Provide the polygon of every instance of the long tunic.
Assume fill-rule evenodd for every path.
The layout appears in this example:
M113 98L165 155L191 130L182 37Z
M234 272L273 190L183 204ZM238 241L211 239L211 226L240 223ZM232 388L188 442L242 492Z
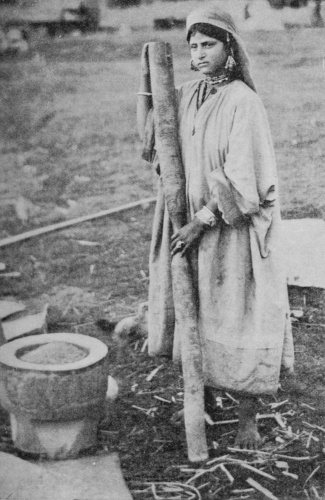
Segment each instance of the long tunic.
M241 81L236 80L221 88L215 94L211 94L197 111L196 104L198 81L188 82L178 89L179 140L186 179L187 215L189 221L212 197L221 213L216 226L205 231L198 245L189 256L197 298L199 332L202 345L203 365L206 385L252 394L271 393L277 391L281 364L288 368L293 366L293 345L288 303L286 279L281 252L281 226L275 158L268 124L264 108L259 96ZM180 358L179 337L175 323L171 276L170 240L172 231L160 179L160 185L154 221L150 258L149 319L149 354L172 355L176 359Z

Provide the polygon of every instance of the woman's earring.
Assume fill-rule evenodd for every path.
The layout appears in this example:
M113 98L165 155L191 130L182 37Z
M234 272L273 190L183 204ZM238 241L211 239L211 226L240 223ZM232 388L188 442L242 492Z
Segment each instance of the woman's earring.
M232 72L235 68L236 66L236 62L233 56L231 55L229 55L226 62L225 67L229 72Z
M231 46L230 51L230 53L227 59L225 67L230 73L234 70L237 64L234 57L234 52Z
M193 71L199 71L198 69L194 64L192 60L191 59L190 69Z
M228 57L226 61L225 68L227 71L231 73L235 68L237 64L235 59L234 56L234 52L233 48L229 43L228 48L228 53L229 53Z

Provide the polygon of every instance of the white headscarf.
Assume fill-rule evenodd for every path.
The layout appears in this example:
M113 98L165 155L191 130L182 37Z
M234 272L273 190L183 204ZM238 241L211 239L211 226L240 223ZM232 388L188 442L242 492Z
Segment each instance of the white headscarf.
M253 91L257 92L251 73L249 56L246 50L244 42L237 32L237 29L234 21L230 14L215 6L208 6L196 9L189 14L186 21L186 29L187 35L192 25L199 23L204 23L212 25L229 32L233 37L237 44L238 50L238 56L235 61L240 65L244 81Z

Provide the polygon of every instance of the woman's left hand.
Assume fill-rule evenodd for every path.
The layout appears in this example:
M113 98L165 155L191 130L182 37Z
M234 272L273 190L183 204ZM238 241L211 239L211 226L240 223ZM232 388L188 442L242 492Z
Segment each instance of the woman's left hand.
M205 229L205 224L197 218L195 217L192 221L184 226L173 234L171 238L171 256L173 257L176 253L181 252L181 256L183 256L189 248L196 244L202 236Z

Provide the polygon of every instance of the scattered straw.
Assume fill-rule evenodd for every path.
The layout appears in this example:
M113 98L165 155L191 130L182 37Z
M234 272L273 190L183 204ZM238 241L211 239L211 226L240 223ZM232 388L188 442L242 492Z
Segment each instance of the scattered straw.
M253 467L245 462L242 462L240 465L245 468L250 470L256 473L269 479L277 481L275 480L277 479L273 476L265 472L254 467Z
M317 455L312 457L308 456L299 457L295 457L286 455L278 454L277 452L276 456L282 458L289 459L287 460L300 461L311 461L318 457L317 456Z
M143 344L142 348L141 349L141 353L145 352L146 348L147 350L148 343L148 339L146 339Z
M216 462L224 460L230 456L228 455L224 455L220 457L217 457L207 462L206 465L208 466L216 463Z
M229 493L229 498L250 498L255 490L269 500L278 500L274 493L263 486L265 480L281 483L287 479L303 482L307 464L313 464L314 469L308 477L300 491L309 500L320 498L312 480L320 469L320 461L324 458L321 453L313 455L307 450L313 450L313 442L319 443L325 432L325 428L302 420L297 411L297 407L286 400L265 403L261 400L265 412L257 415L256 420L270 420L265 427L268 433L264 440L262 449L250 449L233 446L227 447L226 453L206 461L197 468L190 464L167 467L177 468L182 482L150 482L141 484L142 490L131 491L139 498L146 498L154 500L201 500L201 495L209 494L214 499ZM222 449L224 437L237 432L238 419L236 413L238 402L234 397L226 393L227 398L216 397L220 421L214 421L215 415L205 414L205 421L210 426L218 426L228 425L231 431L222 433L221 427L217 430L215 440L211 445L212 454L216 455ZM150 403L141 402L141 406L132 407L150 417L155 417L157 411L182 401L183 392L176 392L175 397L161 391L138 391L137 395L148 395L163 404L150 408ZM151 455L163 453L166 442L162 440L154 440L157 444ZM165 365L161 364L144 376L149 383ZM245 489L243 469L248 471L244 477L250 476ZM313 407L301 402L299 408L304 407L314 411ZM183 416L183 410L175 413L178 419ZM134 436L139 432L135 427ZM289 470L294 465L294 473ZM300 429L296 427L299 419ZM146 350L144 345L141 350ZM182 406L178 405L175 410Z
M271 500L278 500L278 498L273 495L269 490L265 488L256 481L251 478L249 478L245 481L254 488L262 493L268 498Z
M315 486L312 486L311 489L316 499L320 499L321 500L321 497L319 495L317 490Z
M234 478L230 473L226 467L225 468L224 464L220 464L219 466L221 470L225 473L228 479L231 484L233 483L235 479Z
M313 411L315 411L315 408L305 403L300 403L301 408L302 407L305 407L312 410Z
M260 450L255 450L240 448L227 447L228 450L232 452L236 452L254 454L258 454L270 456L272 452L268 452Z
M281 414L277 413L275 413L274 417L280 427L284 429L285 427L286 429L286 426L282 418Z
M132 408L137 409L137 410L142 412L146 414L147 416L154 417L155 412L159 409L156 407L152 407L148 409L144 408L134 405L132 405Z
M296 480L298 480L298 478L299 478L297 474L291 473L287 471L282 471L282 474L288 477L290 477Z
M156 395L154 395L154 398L162 402L166 403L171 404L171 401Z
M320 465L318 465L307 478L303 486L304 489L306 485L310 480L317 472L320 468Z
M152 371L146 378L146 381L149 382L151 381L158 372L164 365L162 365L164 364L160 365L153 370Z
M237 419L234 419L230 420L221 421L213 422L211 419L211 423L209 422L210 425L217 425L215 426L224 425L228 425L237 423L240 421Z
M303 490L305 495L307 499L308 500L310 500L310 497L306 489Z
M233 494L241 494L250 493L255 491L254 488L248 488L244 489L235 489L230 492Z
M325 428L319 426L315 424L311 424L305 421L301 422L308 427L320 430L320 431L325 433Z
M272 408L270 409L275 409L289 402L288 398L287 400L281 401L282 402L271 403L268 405Z
M225 393L226 396L231 400L238 405L239 403L239 401L237 400L232 396L228 393Z
M151 490L154 500L167 500L172 498L174 500L180 499L195 500L203 500L200 491L195 487L191 485L186 484L179 482L147 482L143 485L148 485ZM171 498L170 494L179 494L182 496L177 496L173 495ZM144 492L149 491L146 489L141 491ZM186 497L183 497L185 493Z
M306 445L306 449L308 449L310 446L311 441L313 433L313 432L312 430L309 434Z

